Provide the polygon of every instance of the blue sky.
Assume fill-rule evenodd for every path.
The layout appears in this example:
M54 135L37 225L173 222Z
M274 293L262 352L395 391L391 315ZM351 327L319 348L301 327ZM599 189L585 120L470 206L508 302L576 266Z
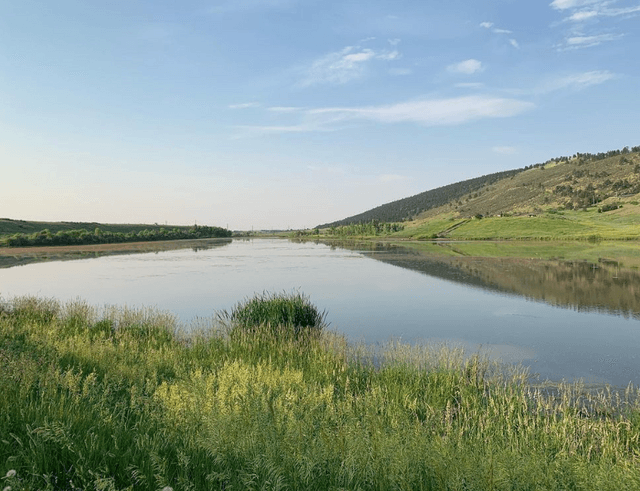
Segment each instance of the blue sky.
M350 216L387 202L464 179L541 162L556 156L640 145L640 0L469 1L297 0L146 1L22 0L0 2L0 216L19 219L219 225L235 229L304 228Z

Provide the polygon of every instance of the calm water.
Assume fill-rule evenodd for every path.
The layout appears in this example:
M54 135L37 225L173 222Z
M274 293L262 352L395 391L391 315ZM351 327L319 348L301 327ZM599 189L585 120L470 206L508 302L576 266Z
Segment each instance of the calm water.
M74 260L46 262L0 269L0 295L5 298L27 294L69 300L81 298L95 305L153 306L176 313L186 324L195 317L208 317L257 292L299 290L310 296L313 303L328 311L329 326L354 341L380 344L397 337L406 342L443 342L485 352L509 362L522 362L544 378L606 382L615 385L640 384L640 320L640 274L622 270L617 266L538 262L521 260L431 257L395 246L354 245L339 247L313 242L299 243L275 239L225 241L205 241L198 247Z

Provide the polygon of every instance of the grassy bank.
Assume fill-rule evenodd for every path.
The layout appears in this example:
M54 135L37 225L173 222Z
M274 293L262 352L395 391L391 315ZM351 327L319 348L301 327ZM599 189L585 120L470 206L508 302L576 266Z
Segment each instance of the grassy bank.
M498 240L502 239L515 240L519 239L534 240L627 240L640 238L640 210L636 204L628 203L621 208L600 214L595 206L584 210L567 210L559 211L551 210L530 215L518 216L500 216L465 218L453 213L444 213L406 223L404 230L392 235L399 238L425 239L444 238L456 240Z
M347 344L341 337L325 331L285 331L273 329L232 330L213 321L202 322L190 336L181 335L173 315L108 307L100 311L81 302L61 305L54 301L31 298L4 300L0 309L0 461L1 486L17 489L201 489L432 489L436 490L603 489L640 489L640 408L635 391L629 390L619 398L605 394L585 396L577 386L565 386L551 392L530 388L522 371L509 372L478 358L464 358L460 352L396 345L376 354Z

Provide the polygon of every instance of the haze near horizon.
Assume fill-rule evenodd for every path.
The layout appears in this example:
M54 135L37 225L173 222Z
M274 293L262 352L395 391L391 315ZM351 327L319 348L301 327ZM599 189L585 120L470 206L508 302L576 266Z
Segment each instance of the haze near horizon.
M245 230L307 228L351 216L374 207L450 183L580 152L596 153L638 144L640 66L635 59L640 49L640 0L555 0L550 3L507 0L474 2L266 0L91 2L64 0L53 3L24 0L0 4L0 167L1 173L0 216L24 220L132 223L207 224Z

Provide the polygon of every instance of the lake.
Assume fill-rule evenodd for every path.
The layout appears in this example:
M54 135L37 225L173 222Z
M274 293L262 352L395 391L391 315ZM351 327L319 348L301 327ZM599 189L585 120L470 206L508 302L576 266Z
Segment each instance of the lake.
M16 267L5 261L0 273L0 295L5 298L22 295L52 297L65 301L81 298L94 305L126 305L130 307L155 307L175 313L187 326L196 318L209 317L256 293L297 290L309 296L314 304L327 311L330 328L343 334L353 342L382 344L393 338L406 342L444 343L487 354L510 363L522 363L545 379L583 379L588 383L607 383L618 386L640 383L639 339L640 325L640 272L615 261L604 260L597 264L559 259L543 260L532 258L483 258L466 255L459 245L433 244L414 249L395 244L298 242L282 239L212 240L150 245L134 254L101 255L97 253L47 255L48 261L29 263L34 257L15 258Z

